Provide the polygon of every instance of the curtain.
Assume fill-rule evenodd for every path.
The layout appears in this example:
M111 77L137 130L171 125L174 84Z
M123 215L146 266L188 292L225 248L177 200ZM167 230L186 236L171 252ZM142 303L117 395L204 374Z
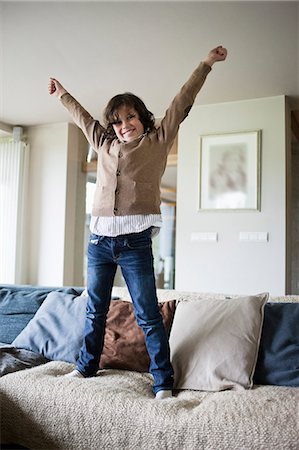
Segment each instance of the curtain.
M14 284L21 282L22 262L22 252L24 241L24 213L26 189L26 178L28 155L29 150L28 145L23 142L15 142L10 139L2 139L0 142L0 283Z

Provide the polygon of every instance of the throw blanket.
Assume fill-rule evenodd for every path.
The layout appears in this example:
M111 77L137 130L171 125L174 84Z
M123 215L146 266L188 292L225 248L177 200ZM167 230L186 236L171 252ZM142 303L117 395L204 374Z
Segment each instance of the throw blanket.
M105 370L98 372L98 377L87 379L66 378L62 376L72 370L72 364L60 362L50 362L44 365L31 369L10 374L0 379L1 409L6 412L1 415L2 439L6 442L16 442L32 449L79 450L85 449L122 450L147 450L153 448L175 450L246 450L253 449L298 450L298 389L269 386L255 386L252 390L212 392L186 391L177 391L174 398L161 401L155 400L151 391L152 381L151 374L113 370Z
M22 349L18 349L8 344L0 344L0 377L9 373L17 371L34 367L45 363L49 361L41 355L33 352Z

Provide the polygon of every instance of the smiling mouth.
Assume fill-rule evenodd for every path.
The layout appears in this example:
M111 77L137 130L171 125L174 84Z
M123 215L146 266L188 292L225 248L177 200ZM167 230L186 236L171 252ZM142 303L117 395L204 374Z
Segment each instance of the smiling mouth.
M125 136L125 135L133 133L135 130L136 129L132 129L128 130L127 129L124 133L123 131L123 136Z

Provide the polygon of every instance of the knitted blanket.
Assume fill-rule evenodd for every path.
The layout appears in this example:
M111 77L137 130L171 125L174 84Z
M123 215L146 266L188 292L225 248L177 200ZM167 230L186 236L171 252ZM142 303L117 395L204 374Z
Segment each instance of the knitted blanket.
M237 297L247 294L242 294L216 293L206 293L186 291L181 291L169 289L157 289L157 293L158 301L178 300L183 301L192 301L202 299L221 299ZM269 296L269 302L274 302L295 303L299 302L299 295L285 295L281 296ZM112 295L118 297L123 300L132 301L129 293L127 287L113 287Z
M271 450L298 450L299 396L299 389L269 386L256 386L251 390L214 392L184 391L177 391L174 398L161 401L155 400L151 391L152 379L150 374L125 371L105 370L99 372L97 377L89 379L66 378L62 376L74 368L71 364L59 362L50 362L42 366L6 375L0 379L1 423L1 434L3 442L13 442L21 444L31 449L96 450L146 450L150 449L175 450Z

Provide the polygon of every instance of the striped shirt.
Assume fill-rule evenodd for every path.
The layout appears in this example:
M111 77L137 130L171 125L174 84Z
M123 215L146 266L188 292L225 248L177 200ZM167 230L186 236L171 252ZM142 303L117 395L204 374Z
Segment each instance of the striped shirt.
M157 214L148 214L146 215L115 216L110 217L100 216L91 216L90 231L94 234L111 237L115 237L119 235L141 232L148 228L153 227L152 236L153 237L159 233L159 230L162 225L162 219L161 215Z

